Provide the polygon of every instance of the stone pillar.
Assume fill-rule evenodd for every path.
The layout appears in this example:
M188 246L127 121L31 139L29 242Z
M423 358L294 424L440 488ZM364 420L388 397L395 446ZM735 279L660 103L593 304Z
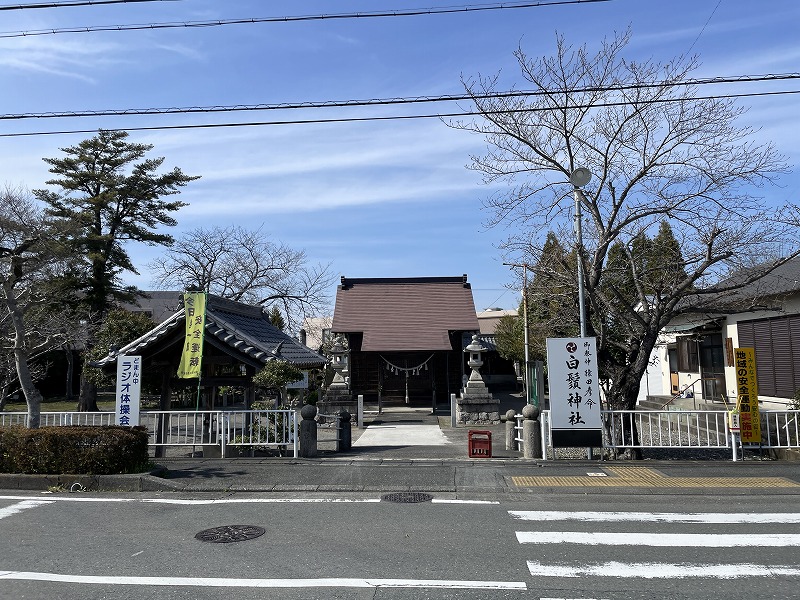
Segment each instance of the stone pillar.
M539 408L532 405L527 405L521 410L524 418L523 425L523 453L524 458L534 458L538 459L542 458L542 451L541 432L538 420L540 412Z
M349 412L342 410L339 414L339 425L337 450L341 452L350 450L352 446L352 429L351 416Z
M312 458L318 456L317 441L317 424L315 420L317 409L315 405L304 405L300 412L302 418L299 429L299 456L305 458Z
M516 439L516 429L515 431L516 423L516 412L510 408L504 415L505 421L505 432L506 436L505 441L505 450L516 450L515 437Z

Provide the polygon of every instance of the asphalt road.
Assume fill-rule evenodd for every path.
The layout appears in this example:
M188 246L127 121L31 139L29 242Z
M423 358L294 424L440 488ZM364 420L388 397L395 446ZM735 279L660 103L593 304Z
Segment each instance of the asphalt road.
M73 599L127 598L170 600L185 599L342 598L365 599L485 598L594 599L674 599L795 598L800 574L800 495L558 494L502 496L502 500L474 499L450 493L433 493L432 502L388 503L377 493L303 494L201 493L53 494L4 492L0 494L0 598ZM235 533L250 534L249 526L263 528L263 536L227 543L202 542L194 537L201 531L229 525L239 526Z

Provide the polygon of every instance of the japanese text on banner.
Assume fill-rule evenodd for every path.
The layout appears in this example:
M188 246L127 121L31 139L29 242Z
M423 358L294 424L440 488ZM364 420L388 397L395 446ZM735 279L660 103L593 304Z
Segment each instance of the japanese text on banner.
M200 378L201 369L205 322L206 295L204 292L192 293L186 292L184 296L185 320L185 341L178 370L178 378Z
M761 431L755 361L755 353L753 348L734 348L737 395L737 406L740 416L740 430L742 442L757 443L761 442Z
M134 426L139 425L140 397L141 393L141 356L119 355L117 359L116 411L115 416L115 424L123 426Z

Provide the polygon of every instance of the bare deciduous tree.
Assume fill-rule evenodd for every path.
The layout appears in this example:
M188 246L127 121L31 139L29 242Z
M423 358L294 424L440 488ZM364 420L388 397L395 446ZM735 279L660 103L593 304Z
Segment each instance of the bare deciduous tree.
M237 226L200 228L189 231L166 250L166 254L154 260L148 265L154 278L154 285L160 289L172 288L205 290L223 297L252 304L280 305L290 327L297 330L304 316L321 313L328 302L328 295L333 280L327 264L308 265L305 253L268 239L261 228L250 230Z
M538 264L545 237L552 230L562 242L577 238L572 231L574 204L570 174L579 166L588 168L594 176L578 196L584 217L584 245L581 252L589 314L588 335L597 336L600 357L608 378L607 401L613 408L634 408L641 380L660 330L681 311L718 310L724 294L757 280L799 253L795 206L772 206L756 194L760 186L774 182L787 168L770 143L756 142L753 130L738 123L744 111L730 98L701 98L689 75L699 66L694 58L678 58L665 64L629 61L622 56L631 35L625 32L603 42L596 53L571 46L558 36L555 55L532 59L520 48L515 53L528 94L498 95L500 75L463 80L481 117L473 121L450 122L451 126L485 136L487 154L472 157L472 165L496 191L485 202L490 225L504 224L513 232L502 247L512 261ZM681 261L659 285L635 285L621 294L614 281L642 281L635 243L643 234L652 238L664 222L670 226L679 245ZM616 254L615 269L623 261L630 277L607 277L609 251L615 246L623 249ZM624 335L606 335L610 314L616 327L625 327ZM732 273L745 273L734 280L726 277ZM578 275L571 273L573 290Z
M28 407L28 426L35 429L39 426L42 396L35 384L38 368L32 361L38 356L62 344L64 330L68 327L58 309L42 291L41 284L52 276L54 266L59 260L59 249L54 243L55 233L43 214L27 194L20 190L6 188L0 192L0 300L3 306L4 328L8 335L5 341L13 352L15 372Z

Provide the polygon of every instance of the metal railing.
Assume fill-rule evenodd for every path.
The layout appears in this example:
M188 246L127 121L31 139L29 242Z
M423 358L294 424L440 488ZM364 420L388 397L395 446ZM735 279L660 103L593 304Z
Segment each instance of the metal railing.
M113 425L115 418L115 412L40 412L40 426L62 426L71 425L94 426ZM27 427L28 423L28 414L25 412L0 412L0 426L22 425Z
M517 452L521 452L525 450L523 446L524 440L522 436L523 428L523 424L524 418L522 414L515 414L514 439L514 446Z
M800 448L800 410L778 410L760 411L761 423L761 443L742 443L739 437L730 430L727 411L689 410L676 411L672 410L614 410L601 412L604 425L603 448L619 450L652 448L703 449L713 450L728 449L732 451L733 459L737 460L739 449L757 450L761 449L772 450ZM540 422L543 453L542 459L546 459L552 448L550 411L542 411L539 418ZM523 451L522 423L524 419L521 414L517 414L514 430L514 440L518 450Z
M317 413L317 446L326 443L334 443L334 451L339 452L341 444L341 417L339 413L333 414Z
M141 411L140 424L148 429L150 447L171 447L186 446L190 447L214 445L219 446L221 457L226 457L228 447L255 449L273 448L292 453L295 458L299 455L297 413L293 410L239 411ZM41 426L85 425L90 426L113 425L115 421L115 412L41 412ZM27 412L0 413L0 426L19 425L27 426Z
M744 444L745 448L787 449L800 448L800 410L773 410L769 411L760 411L761 435L762 440L760 444Z
M274 448L288 452L291 447L294 457L298 455L297 419L295 410L240 410L236 411L143 411L140 415L140 424L146 427L150 434L150 447L219 445L221 457L226 458L228 448L246 448L252 450Z
M602 411L602 417L607 424L611 439L604 441L604 447L618 449L641 448L707 448L712 449L729 448L731 444L726 411L662 411L616 410L614 411Z
M699 378L689 384L686 384L677 394L673 394L671 398L665 403L661 407L662 410L679 398L684 398L687 389L691 388L694 407L696 410L696 396L695 385L703 380Z
M800 410L780 410L760 411L761 443L742 443L730 430L726 411L671 410L664 411L616 410L602 412L602 419L606 426L603 447L609 449L654 448L732 449L735 461L739 447L750 449L783 449L800 448ZM140 422L149 432L149 445L153 447L218 445L223 458L231 447L252 449L273 448L299 456L298 415L293 409L257 411L141 411ZM41 412L41 426L87 425L91 426L110 425L114 423L115 412ZM319 415L325 423L318 426L321 431L330 431L331 435L319 436L318 442L330 442L339 447L339 415ZM552 446L550 411L542 411L539 418L544 457ZM27 425L27 412L0 412L0 426ZM522 415L515 415L514 438L517 448L521 450L523 421Z

